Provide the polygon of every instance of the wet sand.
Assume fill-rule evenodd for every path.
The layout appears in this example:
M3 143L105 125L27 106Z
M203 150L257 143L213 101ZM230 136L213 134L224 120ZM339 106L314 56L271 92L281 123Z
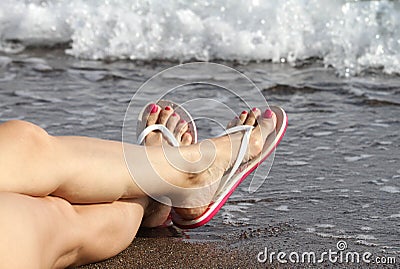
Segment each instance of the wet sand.
M203 239L193 243L182 231L174 227L168 228L146 229L141 229L132 244L124 251L115 257L99 263L79 267L80 269L105 268L274 268L257 262L257 254L251 246L253 246L248 239L252 236L252 230L245 230L238 234L231 234L231 239L221 240L211 240L208 242ZM268 232L266 229L263 234L269 234L269 236L276 236L285 230L280 227L270 227Z
M241 269L254 268L367 268L397 268L396 265L385 265L338 262L330 263L327 258L319 264L317 255L317 263L280 263L275 260L271 263L267 261L260 262L257 257L264 259L263 255L259 256L260 251L265 253L265 247L271 250L288 252L301 249L314 251L320 253L329 249L320 246L329 246L332 250L336 249L336 240L318 237L314 235L310 235L301 242L293 242L292 238L298 231L297 226L287 223L274 226L268 225L263 229L244 228L238 233L228 231L222 238L210 240L191 240L186 233L176 227L149 229L141 229L137 236L129 247L118 255L105 261L78 267L77 269L106 269L129 268L233 268ZM358 245L351 247L356 247L359 252L368 251L368 247Z
M103 262L80 267L81 269L102 268L255 268L259 265L254 257L250 257L249 253L236 250L229 250L226 243L193 243L185 242L179 239L165 238L142 238L138 237L130 247L117 256Z

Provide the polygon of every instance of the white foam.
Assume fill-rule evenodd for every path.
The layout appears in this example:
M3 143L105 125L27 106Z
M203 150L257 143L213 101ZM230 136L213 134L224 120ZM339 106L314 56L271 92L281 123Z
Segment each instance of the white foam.
M369 242L365 240L357 240L356 243L362 245L368 246L370 247L379 246L378 244Z
M315 232L316 230L316 229L312 227L308 227L307 229L306 227L306 232L311 233Z
M372 155L366 154L362 154L358 156L347 156L343 158L348 162L353 162L368 158L372 157Z
M252 60L268 60L291 63L311 57L323 58L325 66L332 66L345 75L358 73L367 68L382 68L385 73L400 73L400 5L399 1L291 0L249 1L245 0L173 1L152 0L144 1L104 0L29 0L3 0L0 6L0 51L17 51L22 48L4 41L8 40L20 40L25 45L33 44L42 45L71 42L71 48L66 52L74 56L92 59L114 58L123 59L172 59L185 60L194 58L200 60L220 59L245 61Z
M277 211L282 211L286 212L290 210L289 209L287 205L282 205L280 206L279 206L273 209Z
M398 187L392 186L385 186L381 188L380 189L380 190L385 192L392 193L400 193L400 189Z
M319 228L321 228L330 229L335 227L335 225L331 224L316 224L315 226Z
M331 131L322 131L320 132L315 132L314 131L313 136L318 137L324 136L328 136L334 133Z
M308 165L309 163L305 161L295 160L293 161L287 161L284 163L288 166L301 166Z
M377 238L375 236L371 235L362 234L358 234L355 238L361 240L376 240Z
M326 146L321 146L311 149L312 151L323 150L330 150L333 148Z
M363 231L369 231L374 230L370 227L366 226L362 226L360 229Z

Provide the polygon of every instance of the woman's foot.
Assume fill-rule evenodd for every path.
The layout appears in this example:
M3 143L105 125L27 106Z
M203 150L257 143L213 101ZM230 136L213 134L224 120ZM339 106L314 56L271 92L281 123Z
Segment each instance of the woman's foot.
M162 108L156 104L152 104L147 107L142 120L146 122L146 127L156 124L161 124L167 127L174 135L176 139L180 144L182 146L190 145L192 142L192 135L188 132L188 125L186 121L180 119L180 115L174 112L171 106L167 106ZM144 216L142 223L142 226L147 227L157 227L163 225L168 218L172 207L156 202L153 198L147 197L148 201ZM145 146L161 146L162 144L167 142L160 131L153 131L146 136L145 141Z
M185 120L181 120L180 115L174 112L173 108L171 106L167 106L163 108L155 104L152 104L147 107L142 120L146 122L146 127L156 124L160 124L166 126L174 135L177 140L181 146L188 145L192 144L192 135L188 131L188 124ZM160 131L154 131L146 136L145 141L145 145L150 146L157 146L162 145L163 142L167 142L163 137Z
M268 135L274 131L276 124L276 116L272 111L268 109L262 113L259 109L253 108L250 112L244 111L237 117L228 124L228 128L241 125L245 125L254 126L250 139L247 153L243 160L244 163L257 156L261 151ZM206 171L196 175L194 182L201 182L200 185L208 184L216 186L219 184L210 184L210 182L215 182L217 178L219 180L228 169L231 168L236 159L236 157L240 147L243 134L242 131L228 136L224 136L219 138L211 139L216 148L215 156L215 160L211 167ZM199 216L207 209L208 205L193 208L175 207L174 210L184 219L193 219ZM215 187L210 187L214 189L205 192L215 195L216 189ZM188 149L193 151L192 147L188 147ZM213 197L209 197L209 202L210 202Z

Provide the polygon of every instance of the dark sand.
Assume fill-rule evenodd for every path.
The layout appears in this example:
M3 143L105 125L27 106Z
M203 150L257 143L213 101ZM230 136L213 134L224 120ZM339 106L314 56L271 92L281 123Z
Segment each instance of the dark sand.
M311 234L301 242L293 244L292 236L297 233L297 227L288 223L273 226L268 225L263 229L244 228L240 233L231 233L228 229L226 234L218 240L190 240L185 232L176 227L149 229L141 229L133 242L125 251L110 259L97 263L78 267L78 269L135 268L249 268L399 268L394 265L386 265L346 263L331 263L326 260L321 263L312 264L308 263L296 263L283 264L276 261L272 263L266 262L262 263L257 260L257 255L267 247L274 250L277 240L280 240L278 251L297 251L302 248L321 252L329 249L323 249L320 245L330 245L332 250L336 250L336 240L326 238L322 239ZM356 247L358 252L368 251L368 247L357 245Z
M252 248L249 239L256 234L262 234L266 236L276 236L283 233L286 228L278 227L270 227L262 231L243 230L242 234L232 235L231 240L211 240L207 243L204 239L198 242L191 242L182 231L174 227L168 228L146 229L140 229L137 237L127 249L115 257L105 261L80 267L81 269L100 268L266 268L275 268L258 262L256 257L257 253Z

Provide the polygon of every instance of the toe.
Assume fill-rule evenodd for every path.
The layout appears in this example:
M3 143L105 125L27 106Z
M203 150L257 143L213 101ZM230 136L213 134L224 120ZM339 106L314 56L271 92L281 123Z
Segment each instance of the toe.
M274 130L276 126L277 119L275 114L272 110L268 109L266 109L262 116L259 117L259 123L264 137L265 137L272 133Z
M192 135L188 132L187 132L183 134L181 142L182 145L189 145L191 144L193 139Z
M152 104L147 107L145 112L143 115L143 120L146 121L146 126L148 126L156 124L161 110L159 106L155 104Z
M243 125L247 118L249 113L246 111L242 111L242 112L239 116L239 121L237 125Z
M173 134L180 120L180 118L179 114L178 114L174 112L169 118L167 122L166 126Z
M178 141L181 141L182 139L183 134L188 130L188 125L186 121L184 120L180 120L175 129L174 134Z
M253 108L248 115L246 120L244 124L249 125L255 125L256 121L256 120L261 114L260 110L257 108Z
M150 104L146 109L141 120L146 121L146 126L150 126L156 124L160 113L161 109L158 105L154 104ZM156 145L160 144L161 140L161 134L156 132L152 132L146 136L145 140L145 144L148 145Z
M227 128L231 128L236 126L243 125L247 118L249 113L246 111L242 111L242 113L238 116L235 117L232 121L228 123Z
M227 127L228 129L233 127L239 125L239 121L240 123L239 117L236 116L233 120L228 123Z
M174 112L171 106L167 106L163 109L162 109L159 115L157 123L159 124L166 125L170 117Z
M249 155L244 159L250 159L252 158L261 152L264 146L266 140L269 135L274 132L276 121L276 115L270 110L268 109L260 115L257 119L258 125L253 129L249 145ZM258 113L254 110L255 114Z

